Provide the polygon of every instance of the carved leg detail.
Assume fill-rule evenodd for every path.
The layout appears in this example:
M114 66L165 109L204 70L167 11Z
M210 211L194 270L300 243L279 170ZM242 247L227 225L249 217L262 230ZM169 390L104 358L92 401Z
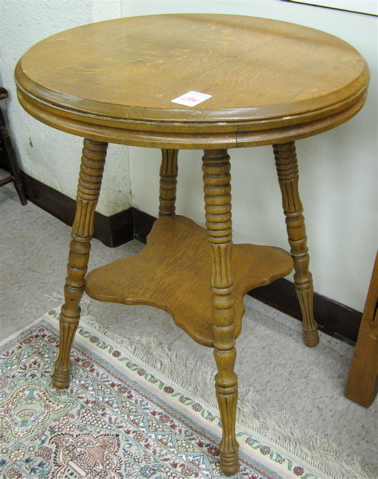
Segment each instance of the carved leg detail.
M175 214L175 208L176 192L178 168L177 157L178 159L178 150L166 149L162 149L162 159L160 171L160 194L159 199L160 203L159 212L159 217L161 217Z
M295 273L294 278L296 291L300 304L303 320L303 335L304 343L308 346L315 346L319 341L317 326L313 313L313 287L312 276L309 270L309 256L307 246L307 241L303 211L298 188L298 178L299 180L295 141L287 143L273 146L274 153L278 178L282 194L283 207L286 218L287 231L291 248L291 253L294 261Z
M233 284L231 274L232 237L230 167L229 157L226 150L205 150L203 160L206 224L213 257L213 263L211 285L213 296L212 305L214 340L214 355L217 366L218 373L215 378L217 398L222 422L222 440L220 446L220 461L221 471L227 475L236 474L239 469L238 452L238 445L235 435L235 429L237 398L238 392L237 376L234 371L236 355L234 333L235 329L234 316Z
M60 323L60 340L59 355L55 365L55 370L53 376L53 385L58 388L68 388L71 365L70 358L71 348L80 317L80 308L79 304L84 291L85 279L89 257L90 244L93 234L94 213L99 196L107 148L107 143L84 140L84 144L77 196L76 214L72 230L72 237L67 268L68 272L65 288L65 302L61 310Z

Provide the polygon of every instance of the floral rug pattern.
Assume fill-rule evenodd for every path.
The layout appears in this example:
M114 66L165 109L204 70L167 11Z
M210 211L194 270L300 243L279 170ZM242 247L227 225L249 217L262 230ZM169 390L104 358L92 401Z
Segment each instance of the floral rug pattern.
M78 329L72 354L73 376L69 390L58 390L51 386L51 375L59 344L57 312L53 309L39 321L0 346L0 476L5 479L112 479L135 478L158 479L192 479L220 477L218 445L221 431L218 416L174 384L170 384L155 371L149 369L140 361L83 323ZM237 440L243 444L240 455L241 467L237 477L248 479L316 479L320 478L287 454L278 453L270 445L240 431Z

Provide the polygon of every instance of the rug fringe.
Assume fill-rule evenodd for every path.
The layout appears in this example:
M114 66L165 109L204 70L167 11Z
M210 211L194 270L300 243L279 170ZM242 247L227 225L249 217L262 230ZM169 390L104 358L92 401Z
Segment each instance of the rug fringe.
M357 456L350 456L339 452L336 445L326 438L320 437L311 430L304 430L295 425L284 412L267 413L259 406L257 396L252 392L239 386L239 392L237 421L245 427L275 443L279 447L290 452L324 473L331 479L375 479L364 473ZM168 349L157 340L149 338L133 338L132 340L114 333L101 326L91 315L84 314L81 320L119 346L124 346L135 356L149 366L160 372L171 381L200 399L212 407L217 409L214 382L215 369L201 363L189 360ZM184 376L181 371L185 371Z

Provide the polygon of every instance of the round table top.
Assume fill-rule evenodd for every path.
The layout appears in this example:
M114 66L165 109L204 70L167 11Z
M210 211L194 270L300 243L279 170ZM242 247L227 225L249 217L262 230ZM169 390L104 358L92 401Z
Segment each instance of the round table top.
M140 146L168 148L225 148L280 143L316 134L334 127L350 119L365 103L369 74L367 64L360 54L349 44L327 33L290 23L254 17L210 14L172 14L122 18L83 26L56 34L38 43L26 52L16 67L16 81L20 103L35 118L55 128L91 139ZM202 102L194 104L195 95L188 91L208 95ZM172 101L185 95L190 106Z

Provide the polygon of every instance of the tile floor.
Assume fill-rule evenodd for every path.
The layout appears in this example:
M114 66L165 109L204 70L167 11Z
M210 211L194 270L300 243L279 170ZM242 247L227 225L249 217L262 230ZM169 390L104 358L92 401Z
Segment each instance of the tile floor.
M246 312L243 322L243 331L237 343L238 356L237 367L240 385L253 391L258 395L260 404L269 412L285 411L291 420L304 429L311 429L321 436L327 437L335 443L338 451L359 455L366 471L373 478L378 478L378 437L377 433L378 417L378 399L367 409L345 398L343 394L354 348L321 333L321 343L315 348L308 348L301 342L301 327L299 322L272 309L247 296L245 300ZM29 323L57 304L50 296L61 293L63 289L70 233L70 228L29 202L27 206L21 206L12 184L0 188L0 262L1 266L0 293L0 336L6 337ZM125 307L121 305L105 304L91 301L89 313L110 330L130 337L139 336L158 337L168 348L212 366L214 365L211 351L196 344L179 329L174 326L170 318L165 312L144 306ZM91 267L139 252L144 247L140 242L133 241L114 249L108 248L95 239L92 244Z

